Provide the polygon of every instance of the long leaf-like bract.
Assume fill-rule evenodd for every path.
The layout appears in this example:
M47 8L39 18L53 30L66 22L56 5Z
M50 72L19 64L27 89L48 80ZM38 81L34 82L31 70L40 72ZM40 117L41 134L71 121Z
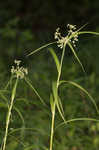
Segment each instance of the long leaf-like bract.
M51 53L55 62L57 69L57 70L59 74L60 64L59 60L56 54L52 48L49 48L49 50Z
M65 122L63 122L58 125L55 129L56 129L65 124L77 121L92 121L99 122L99 120L98 120L94 118L76 118L68 120Z
M99 111L95 101L93 98L86 89L85 89L80 85L72 81L68 81L62 80L61 82L60 80L60 85L63 83L67 83L72 85L78 88L86 94L87 94L87 95L90 99L94 105L98 114L99 114Z
M27 57L32 55L37 52L38 52L43 49L57 42L55 41L56 42L52 42L42 46L39 48L38 48L30 53L30 54L27 55Z
M58 83L54 82L53 82L52 86L53 94L55 102L56 105L60 115L64 121L66 121L63 114L63 109L61 109L62 105L60 105L59 99L60 101L58 94L57 88L56 84Z
M99 33L97 32L86 31L82 31L77 33L80 35L81 34L88 34L99 35Z
M44 101L39 94L35 88L34 88L29 79L25 78L25 80L26 82L35 93L43 104L46 105Z
M69 41L68 44L75 57L80 65L83 71L84 72L85 72L84 68L82 64L75 51L73 47Z

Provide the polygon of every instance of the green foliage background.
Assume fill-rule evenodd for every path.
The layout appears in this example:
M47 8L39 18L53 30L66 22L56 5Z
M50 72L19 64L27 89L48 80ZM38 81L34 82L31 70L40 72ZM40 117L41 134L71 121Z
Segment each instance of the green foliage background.
M29 76L34 86L38 91L41 96L45 101L48 106L46 107L40 102L38 98L28 86L21 80L17 90L17 94L14 105L22 114L24 118L25 124L23 123L15 109L13 109L11 121L9 130L9 134L7 144L7 150L47 150L46 146L49 147L50 129L51 115L49 103L49 95L51 91L51 82L56 79L56 70L53 59L50 54L47 48L31 57L26 57L26 55L33 50L51 41L54 41L54 33L57 27L61 27L62 31L66 30L67 23L76 24L78 28L87 22L89 23L84 30L90 30L99 32L99 1L97 0L92 1L90 0L75 1L71 0L57 0L57 2L52 0L42 1L44 0L29 0L31 1L21 0L14 1L12 0L6 1L0 1L0 90L3 90L9 79L11 74L10 73L11 66L12 66L15 59L21 59L23 64L22 65L26 66L29 70ZM80 84L87 89L95 99L98 106L99 106L99 46L99 37L93 36L80 36L76 51L81 61L85 68L86 72L86 76L83 74L81 69L72 55L68 48L66 51L62 73L63 79L75 81ZM86 149L94 150L98 150L99 144L99 123L83 121L77 122L65 125L55 130L54 150L88 150ZM66 86L68 87L63 86L60 92L60 97L61 95L66 118L71 119L77 117L90 117L99 118L96 113L91 103L89 102L87 97L80 91L72 87ZM11 91L10 90L5 93L0 92L0 143L1 145L5 129L5 123L7 110L6 101L10 102L9 101ZM56 126L63 121L61 119L57 111L56 120ZM56 52L60 58L61 52L62 51L55 46L51 46Z

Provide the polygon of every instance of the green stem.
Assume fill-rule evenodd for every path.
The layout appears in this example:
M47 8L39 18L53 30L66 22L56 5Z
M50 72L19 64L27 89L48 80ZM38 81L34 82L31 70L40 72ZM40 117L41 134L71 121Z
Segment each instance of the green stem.
M18 82L18 77L13 88L11 97L11 101L10 105L8 109L8 113L6 121L6 128L4 137L3 141L3 145L1 146L1 150L5 150L6 146L7 138L8 134L8 130L10 121L11 113L12 109L15 96L17 84Z
M50 144L50 150L52 150L53 144L54 128L55 116L55 112L56 104L54 101L54 111L52 113L52 120L51 131ZM64 45L62 54L61 59L59 71L57 81L56 87L57 85L56 89L57 87L57 94L58 92L59 82L60 80L62 68L63 60L65 52L66 42L65 45Z
M54 128L55 116L55 101L54 104L54 108L52 114L52 120L51 127L51 131L50 144L50 150L52 150L53 146L53 140L54 132Z
M63 50L61 58L60 66L58 75L57 82L57 88L58 90L59 82L60 78L62 69L63 59L64 58L66 43L63 48Z

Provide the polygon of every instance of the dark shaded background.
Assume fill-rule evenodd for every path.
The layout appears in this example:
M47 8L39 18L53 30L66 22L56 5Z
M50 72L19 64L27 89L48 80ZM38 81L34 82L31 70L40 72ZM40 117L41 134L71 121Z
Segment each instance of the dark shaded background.
M26 0L17 0L16 2L12 0L13 1L10 0L6 1L1 1L0 4L0 14L1 20L0 18L1 27L3 27L8 21L18 17L19 21L18 22L18 27L24 29L29 28L27 29L32 29L33 32L35 32L43 30L49 30L51 31L60 25L62 26L66 26L67 23L77 24L81 24L80 25L87 22L91 23L93 27L96 27L98 24L99 14L98 16L99 10L99 4L98 0L90 1L92 0L81 0L83 1L75 0L76 1L70 0L61 0L63 1L57 0L58 1L49 0L45 1L41 0L35 1L37 0L24 1Z
M56 0L58 1L49 0L45 1L41 0L28 0L30 1L24 0L19 0L15 1L11 0L6 0L8 1L0 1L0 36L1 34L0 43L0 49L1 57L6 57L8 60L11 54L11 57L17 57L18 54L23 55L23 51L28 48L33 48L33 46L31 45L35 45L34 39L38 38L38 41L53 40L53 35L57 27L61 27L62 30L66 29L66 25L69 23L71 24L75 24L79 27L83 25L84 24L89 23L86 28L90 30L96 30L97 27L99 30L99 1L97 0L92 1L90 0L80 0L82 1L77 0L73 1L74 0ZM29 42L31 46L26 46L29 45ZM18 48L21 46L22 48ZM28 42L27 44L25 43ZM14 46L9 46L12 45ZM31 43L32 40L32 44Z

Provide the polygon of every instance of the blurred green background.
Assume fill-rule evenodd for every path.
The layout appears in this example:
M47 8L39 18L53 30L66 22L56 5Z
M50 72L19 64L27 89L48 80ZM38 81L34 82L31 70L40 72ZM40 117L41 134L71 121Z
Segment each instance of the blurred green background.
M3 0L0 1L0 90L3 90L9 80L11 75L10 71L12 66L15 59L22 60L22 65L28 68L29 72L28 76L34 86L38 91L41 96L45 101L48 107L43 106L43 105L35 94L28 86L25 82L20 80L17 91L14 107L18 109L22 114L24 118L25 123L23 123L18 114L16 110L17 109L13 109L11 121L9 130L9 134L7 142L7 150L46 150L49 146L50 132L51 114L49 102L49 98L51 90L51 84L53 80L56 80L57 74L53 59L50 54L47 48L30 57L26 57L27 54L39 47L50 42L54 41L54 34L57 27L60 27L63 34L66 30L67 23L77 25L77 29L78 28L87 23L89 24L82 30L86 30L99 32L99 0L56 0L28 0L16 0L18 1L10 0L5 1ZM82 71L79 65L70 50L67 48L64 61L62 72L62 78L66 80L70 80L75 81L80 84L89 91L96 101L99 108L99 37L90 35L82 35L80 37L75 50L84 66L86 71L86 76ZM62 126L55 130L54 143L54 150L99 150L99 123L86 121L79 121L66 125ZM78 117L88 117L99 118L93 106L88 98L85 94L78 90L73 87L67 86L63 86L60 91L60 97L61 95L66 118L70 119ZM10 100L10 88L9 92L3 94L0 91L0 143L1 145L4 134L5 128L5 124L7 109L5 102ZM55 45L50 46L56 53L60 59L61 54L61 50ZM56 118L56 126L63 121L61 119L57 111Z

